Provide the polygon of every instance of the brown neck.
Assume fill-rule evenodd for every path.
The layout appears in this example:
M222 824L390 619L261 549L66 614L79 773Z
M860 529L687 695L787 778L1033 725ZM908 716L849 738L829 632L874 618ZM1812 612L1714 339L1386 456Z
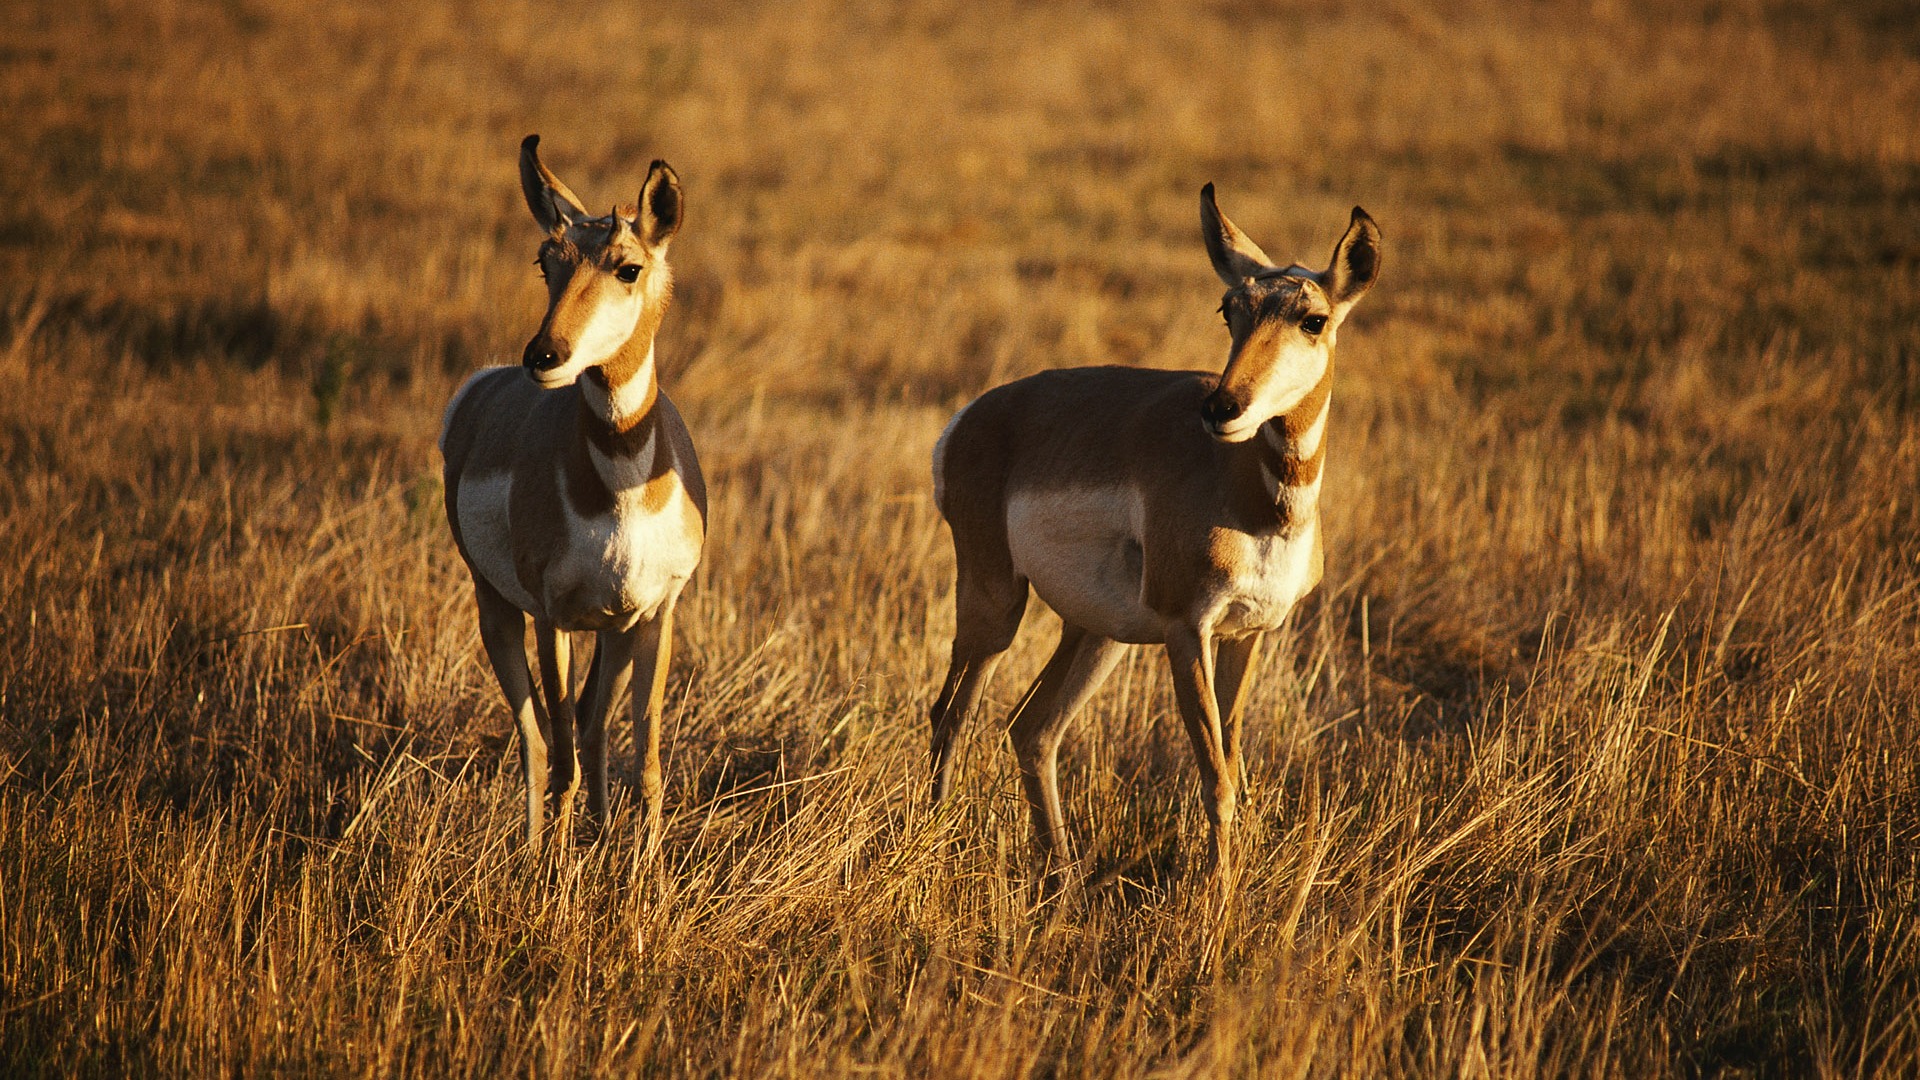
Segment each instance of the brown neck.
M1333 376L1333 365L1330 358L1327 367L1320 380L1295 407L1275 420L1285 436L1284 471L1277 473L1282 479L1283 487L1301 488L1318 481L1323 468L1326 445L1326 432L1323 424L1318 441L1304 457L1299 455L1300 443L1328 414Z
M1327 438L1323 423L1316 443L1305 456L1300 453L1301 442L1328 413L1333 373L1331 361L1317 384L1289 411L1264 424L1254 437L1236 447L1234 474L1235 501L1244 516L1259 523L1277 521L1282 528L1311 509L1298 502L1322 476Z
M615 384L609 374L621 356L605 365L591 368L582 374L576 438L571 441L565 472L571 504L588 517L607 512L615 505L615 493L645 486L674 467L674 450L660 423L659 396L651 364L641 361L623 384Z
M649 312L642 319L635 332L615 355L602 364L588 369L581 376L582 383L590 384L592 391L582 393L582 408L587 420L618 434L641 430L652 415L658 396L656 369L652 361L654 336L660 321L659 315Z

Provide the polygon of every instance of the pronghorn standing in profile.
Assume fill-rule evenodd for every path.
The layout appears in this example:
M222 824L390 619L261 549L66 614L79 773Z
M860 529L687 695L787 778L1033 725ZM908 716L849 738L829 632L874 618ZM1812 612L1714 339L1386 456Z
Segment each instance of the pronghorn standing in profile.
M596 217L539 161L536 135L522 142L519 176L535 222L548 234L536 260L549 294L549 310L517 366L490 368L471 377L448 404L441 438L447 515L454 539L472 574L484 647L517 724L526 783L526 838L530 847L540 846L545 801L551 797L563 822L577 787L568 631L595 631L598 639L579 705L579 755L592 816L603 825L608 809L606 715L638 671L632 710L636 725L636 784L645 799L647 852L659 845L662 794L658 733L676 599L701 558L705 532L706 488L685 422L657 384L653 342L672 293L666 250L684 215L678 178L663 161L653 161L636 206ZM532 693L524 636L526 615L533 619L545 706Z
M1213 267L1228 288L1221 308L1232 339L1222 375L1116 367L1054 370L992 389L951 419L933 452L934 500L951 527L957 565L956 630L949 673L931 714L934 798L944 799L951 783L953 735L980 702L987 682L1021 624L1030 586L1062 618L1062 641L1011 717L1010 728L1049 883L1071 862L1057 779L1057 752L1069 720L1087 701L1129 644L1163 644L1172 668L1176 699L1198 761L1216 869L1231 864L1230 831L1243 778L1240 707L1262 640L1320 580L1323 559L1318 505L1336 333L1347 313L1378 277L1381 235L1371 218L1357 207L1326 271L1277 266L1218 210L1211 183L1200 193L1203 236Z

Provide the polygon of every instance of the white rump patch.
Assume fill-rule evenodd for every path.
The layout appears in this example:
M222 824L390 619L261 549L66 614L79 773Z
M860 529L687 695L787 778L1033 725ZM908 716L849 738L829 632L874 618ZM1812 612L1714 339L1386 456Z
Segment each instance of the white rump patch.
M962 418L974 402L970 402L954 414L943 429L934 446L932 454L932 473L935 505L944 515L945 473L945 458L949 438Z

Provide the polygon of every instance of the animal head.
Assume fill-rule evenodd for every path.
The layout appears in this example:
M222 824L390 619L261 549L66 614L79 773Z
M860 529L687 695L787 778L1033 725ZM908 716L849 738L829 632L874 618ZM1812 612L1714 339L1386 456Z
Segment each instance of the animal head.
M648 348L670 298L672 277L666 261L667 246L684 219L683 198L676 174L664 161L653 161L635 207L616 207L605 216L593 217L571 190L539 160L537 135L528 135L521 145L520 171L523 193L535 220L548 235L535 258L550 296L547 314L523 353L523 366L536 382L547 388L569 385L583 372L622 356L629 341L639 336Z
M1291 410L1319 385L1331 365L1337 331L1347 313L1377 278L1380 262L1380 231L1371 218L1357 206L1326 270L1315 272L1297 264L1280 268L1218 209L1211 182L1201 192L1201 214L1204 242L1216 273L1228 287L1220 308L1231 335L1229 361L1214 391L1202 402L1202 424L1215 439L1231 443L1250 439L1263 424Z

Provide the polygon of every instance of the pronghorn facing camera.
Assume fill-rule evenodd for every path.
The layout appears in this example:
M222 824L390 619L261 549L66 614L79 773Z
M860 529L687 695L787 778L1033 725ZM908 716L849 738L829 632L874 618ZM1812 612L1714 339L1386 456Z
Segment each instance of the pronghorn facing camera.
M448 404L441 438L448 523L472 575L484 648L518 727L526 783L526 842L538 848L548 798L563 822L578 785L568 631L594 631L597 643L578 705L579 760L596 826L605 822L608 804L606 721L609 710L633 680L637 785L646 802L646 851L658 847L662 797L658 731L676 599L702 557L706 512L705 486L687 427L656 381L654 339L672 293L666 251L684 216L681 190L672 168L654 160L637 203L596 218L539 160L536 135L522 141L519 173L528 207L547 237L535 260L546 283L549 309L518 365L487 369L471 377ZM524 635L527 615L533 618L545 702L533 696Z
M1198 761L1216 869L1230 863L1230 831L1243 778L1240 707L1264 633L1277 628L1322 575L1318 507L1336 335L1347 313L1378 277L1381 238L1373 220L1357 207L1326 271L1278 267L1217 209L1211 183L1200 193L1203 236L1213 267L1227 288L1221 309L1232 338L1223 374L1100 367L1045 372L993 389L956 413L933 450L935 501L951 528L957 564L956 627L950 670L931 714L934 798L944 799L951 783L953 735L980 702L988 679L1020 627L1030 587L1062 618L1062 640L1009 721L1042 861L1052 882L1068 866L1069 843L1057 781L1057 751L1069 720L1094 692L1128 644L1163 644L1171 665L1177 702Z

